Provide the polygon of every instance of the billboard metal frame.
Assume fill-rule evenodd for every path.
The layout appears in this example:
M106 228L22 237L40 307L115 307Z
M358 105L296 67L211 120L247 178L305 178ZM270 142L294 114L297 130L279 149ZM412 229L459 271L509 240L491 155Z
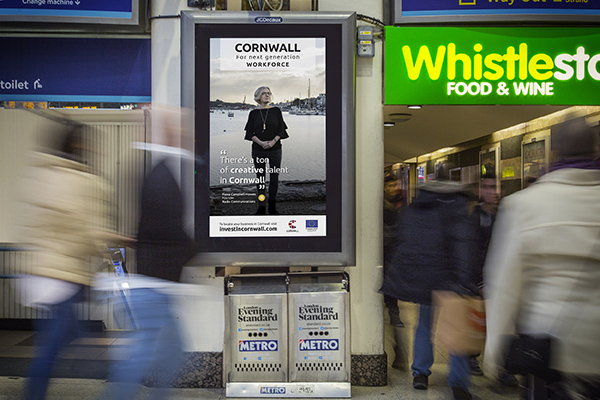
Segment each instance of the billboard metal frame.
M196 139L199 118L197 113L209 110L198 110L198 105L197 80L203 67L195 65L199 63L198 53L197 32L209 32L210 38L218 38L217 34L210 36L212 31L220 29L219 25L230 30L238 29L240 38L256 38L257 26L267 31L275 26L284 31L286 37L313 37L308 28L335 30L336 34L326 37L328 50L333 49L342 56L334 65L327 65L331 72L327 75L327 81L336 79L337 90L327 94L328 105L333 103L338 112L327 115L328 137L330 125L337 127L332 134L339 135L339 143L331 150L328 141L326 159L334 151L339 177L339 204L330 203L328 191L327 219L334 204L335 221L339 221L339 226L332 226L323 239L315 238L291 237L277 238L258 237L213 238L203 226L209 223L204 197L208 188L199 194L199 187L209 186L209 183L199 183L203 178L194 173L194 168L184 166L181 180L194 187L195 229L196 238L202 247L200 255L194 261L196 266L355 266L356 239L355 228L355 86L354 62L356 13L330 12L288 12L284 13L258 12L182 11L181 16L181 106L191 111L189 123ZM333 236L337 246L316 246L318 240L332 240ZM202 158L201 163L207 163L207 154L198 154L198 144L196 144L196 159ZM249 245L244 245L245 241L259 245L259 249L247 251ZM327 165L328 190L331 177ZM202 57L210 57L203 52Z

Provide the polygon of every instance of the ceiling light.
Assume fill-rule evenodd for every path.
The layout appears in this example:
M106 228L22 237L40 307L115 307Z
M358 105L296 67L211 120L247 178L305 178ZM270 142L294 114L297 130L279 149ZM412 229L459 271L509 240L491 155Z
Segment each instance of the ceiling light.
M403 113L393 113L389 115L389 119L395 122L405 122L411 119L412 115L413 114Z
M420 105L408 105L407 108L410 109L420 109L423 107Z
M384 127L394 127L395 125L395 123L393 122L384 122Z

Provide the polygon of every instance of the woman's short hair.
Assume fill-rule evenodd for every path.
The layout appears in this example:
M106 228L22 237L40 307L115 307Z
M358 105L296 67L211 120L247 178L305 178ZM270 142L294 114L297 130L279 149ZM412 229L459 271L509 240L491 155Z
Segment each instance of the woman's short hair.
M258 103L260 103L260 100L261 94L264 89L268 89L270 92L270 88L266 86L260 86L254 93L254 100Z

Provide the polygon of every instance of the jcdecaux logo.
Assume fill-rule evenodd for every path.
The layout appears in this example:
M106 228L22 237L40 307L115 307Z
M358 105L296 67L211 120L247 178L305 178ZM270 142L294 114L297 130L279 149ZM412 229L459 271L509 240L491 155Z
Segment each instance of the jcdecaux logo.
M505 52L487 52L483 44L477 43L470 49L466 48L460 49L456 43L450 42L433 48L424 44L417 49L407 45L402 46L401 51L408 79L414 81L427 77L432 81L439 81L444 71L448 80L446 88L446 95L487 95L494 91L502 97L513 93L519 95L538 95L553 96L555 83L574 80L581 81L587 78L600 82L600 54L592 54L583 46L574 47L572 52L561 53L553 57L544 52L532 52L527 43L521 43L516 46L507 46ZM505 81L515 81L510 85Z

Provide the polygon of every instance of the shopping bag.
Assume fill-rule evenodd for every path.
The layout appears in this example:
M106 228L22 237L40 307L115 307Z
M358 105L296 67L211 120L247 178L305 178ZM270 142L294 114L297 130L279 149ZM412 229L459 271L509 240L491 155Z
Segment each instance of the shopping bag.
M437 325L436 323L435 338L436 342L442 346L449 354L462 356L476 355L482 352L485 344L486 333L485 310L484 300L480 297L466 296L450 291L434 291L432 295L433 306L435 307Z

